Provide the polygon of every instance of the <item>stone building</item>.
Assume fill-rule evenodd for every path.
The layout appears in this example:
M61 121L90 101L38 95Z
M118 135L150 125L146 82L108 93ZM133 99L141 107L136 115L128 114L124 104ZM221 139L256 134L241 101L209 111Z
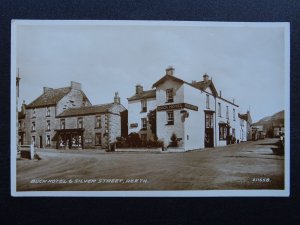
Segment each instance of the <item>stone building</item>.
M44 87L42 95L29 104L24 106L25 116L20 112L19 123L23 125L24 134L22 139L25 144L33 144L37 147L42 148L78 148L93 147L97 146L106 148L109 142L115 141L115 136L121 132L121 113L127 110L120 103L120 98L116 95L113 103L93 106L83 91L80 83L72 81L70 87L60 88L56 89Z
M169 145L172 134L176 135L179 147L183 151L208 147L223 146L228 144L235 140L240 136L239 121L237 115L239 106L232 101L227 100L221 96L221 92L218 93L212 81L207 74L203 75L203 79L200 81L187 82L179 78L174 75L175 69L171 67L166 69L166 73L163 77L153 84L152 90L139 92L136 89L136 94L128 99L128 114L129 128L128 132L137 131L142 135L143 129L148 127L147 121L140 120L151 110L156 109L156 134L158 138L164 142L165 146ZM144 103L145 99L151 107L147 107L147 112L139 112ZM132 130L132 124L137 126Z

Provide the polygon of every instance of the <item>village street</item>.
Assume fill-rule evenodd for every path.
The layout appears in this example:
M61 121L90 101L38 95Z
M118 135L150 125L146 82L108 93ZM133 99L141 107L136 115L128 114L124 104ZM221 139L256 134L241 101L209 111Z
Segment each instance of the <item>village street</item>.
M107 152L99 150L68 150L62 151L41 149L37 151L42 160L17 159L17 191L89 191L114 190L213 190L256 189L284 189L284 156L274 154L271 148L276 148L277 139L265 139L257 141L253 141L216 148L193 151L183 153L137 152Z

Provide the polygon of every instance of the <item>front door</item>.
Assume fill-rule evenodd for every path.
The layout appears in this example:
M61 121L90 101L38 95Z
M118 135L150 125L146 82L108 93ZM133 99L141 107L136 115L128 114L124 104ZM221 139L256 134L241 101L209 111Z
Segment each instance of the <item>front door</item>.
M210 147L214 147L214 127L213 112L209 111L206 111L205 114L205 135L204 140L205 146L206 148Z
M40 148L43 148L43 139L41 135L40 138Z

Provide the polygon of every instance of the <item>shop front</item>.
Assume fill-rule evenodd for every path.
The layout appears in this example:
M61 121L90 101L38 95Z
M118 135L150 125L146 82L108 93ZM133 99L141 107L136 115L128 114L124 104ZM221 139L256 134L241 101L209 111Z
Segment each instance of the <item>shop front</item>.
M54 138L56 142L56 148L59 149L83 149L84 147L83 143L84 143L83 139L84 129L82 128L79 128L75 129L66 129L56 130L56 134L54 137Z

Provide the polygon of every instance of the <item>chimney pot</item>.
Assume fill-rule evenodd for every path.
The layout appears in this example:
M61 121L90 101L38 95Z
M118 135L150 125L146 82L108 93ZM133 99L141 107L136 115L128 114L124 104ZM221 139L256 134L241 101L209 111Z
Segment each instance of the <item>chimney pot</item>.
M53 88L47 87L43 87L43 93L45 93L50 90L53 90Z
M220 89L220 91L219 96L222 97L222 93Z
M206 82L209 80L209 76L205 73L203 76L203 81Z
M71 87L72 89L81 90L81 83L76 82L72 81L71 82Z
M169 66L166 70L166 75L168 75L173 76L174 74L175 69L171 66Z
M139 84L137 84L136 87L136 94L141 94L143 91L143 86Z
M116 104L120 104L120 98L118 92L115 92L114 103Z

